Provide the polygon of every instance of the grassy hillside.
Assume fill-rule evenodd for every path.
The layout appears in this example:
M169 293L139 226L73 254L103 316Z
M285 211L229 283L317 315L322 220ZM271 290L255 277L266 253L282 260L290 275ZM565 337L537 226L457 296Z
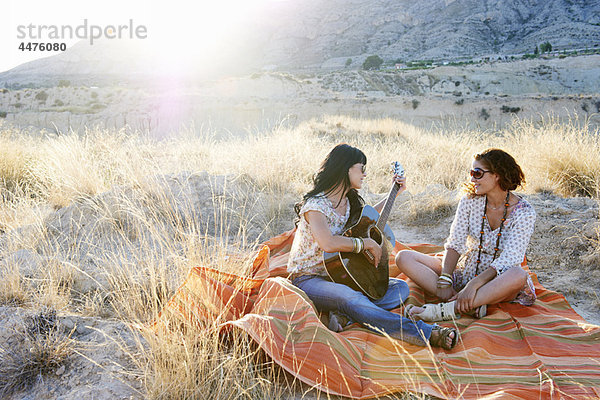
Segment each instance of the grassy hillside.
M515 156L527 175L526 195L585 196L597 200L600 194L600 133L574 122L565 124L547 118L541 125L520 121L499 133L476 131L425 131L392 119L369 120L330 116L295 127L226 138L207 131L184 131L161 142L119 131L89 131L84 133L47 136L0 129L0 305L32 315L10 335L0 334L0 393L21 390L43 391L32 376L19 374L23 366L43 373L51 380L67 379L75 386L73 375L64 379L57 373L67 360L91 359L87 368L94 368L94 358L81 347L86 335L64 321L87 317L96 320L100 329L116 321L122 335L110 336L120 361L119 377L135 397L165 399L204 397L231 399L313 398L320 395L290 380L243 336L233 334L226 342L218 334L218 320L200 327L183 327L179 334L156 333L147 327L193 265L223 266L238 273L248 269L255 243L293 227L292 205L310 187L311 177L326 153L337 143L347 142L362 149L368 156L368 174L364 197L372 200L388 190L391 178L388 171L389 161L400 160L407 172L410 195L400 217L414 225L430 225L451 217L456 201L455 189L467 178L472 154L489 147L501 147ZM31 323L36 327L37 340L51 349L40 349L42 367L30 365L27 357L6 358L9 345L27 346ZM595 224L578 237L593 274L599 271L600 229ZM561 250L556 248L552 260L559 260ZM590 221L598 221L597 211Z

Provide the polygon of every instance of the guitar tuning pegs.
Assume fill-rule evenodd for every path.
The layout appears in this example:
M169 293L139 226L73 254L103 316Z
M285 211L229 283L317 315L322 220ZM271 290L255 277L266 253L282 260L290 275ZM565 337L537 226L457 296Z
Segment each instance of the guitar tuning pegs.
M391 169L394 174L398 175L403 177L405 174L404 168L402 166L399 162L396 161L391 163Z

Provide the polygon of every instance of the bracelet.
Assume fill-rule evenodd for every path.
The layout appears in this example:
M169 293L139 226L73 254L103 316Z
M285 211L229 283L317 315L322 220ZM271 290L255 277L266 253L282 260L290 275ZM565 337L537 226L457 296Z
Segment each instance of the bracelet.
M441 277L442 276L452 279L453 278L451 274L447 273L441 273Z
M364 247L364 242L362 238L358 237L350 237L352 240L353 244L353 248L352 252L355 253L360 253L363 251Z
M362 238L351 237L351 238L353 242L353 248L352 252L355 253L361 253L364 247L364 243L362 239Z
M438 278L437 282L437 286L439 287L443 287L452 286L453 284L453 280L450 276L449 274L443 274Z

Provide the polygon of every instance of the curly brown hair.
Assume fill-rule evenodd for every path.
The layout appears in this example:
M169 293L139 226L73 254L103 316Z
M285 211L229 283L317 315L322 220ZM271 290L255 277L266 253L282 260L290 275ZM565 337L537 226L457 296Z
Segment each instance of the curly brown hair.
M479 161L484 164L487 169L499 177L499 184L502 190L506 191L515 189L521 187L525 184L525 176L521 168L511 155L500 149L495 148L491 148L473 156L474 160ZM464 186L465 191L474 196L474 188L472 183L468 181Z

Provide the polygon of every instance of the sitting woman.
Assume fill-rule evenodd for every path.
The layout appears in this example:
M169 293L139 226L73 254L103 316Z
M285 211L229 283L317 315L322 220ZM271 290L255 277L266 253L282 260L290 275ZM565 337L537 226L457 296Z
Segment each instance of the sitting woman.
M350 217L359 215L364 203L358 192L366 175L365 169L367 161L363 152L346 144L339 144L329 153L315 176L313 189L305 194L302 201L295 206L299 219L296 233L289 256L288 271L293 284L305 292L319 311L331 313L329 328L340 332L343 328L336 316L342 314L378 332L384 332L392 337L423 346L428 341L431 345L448 349L452 349L458 340L457 330L427 324L421 321L415 322L400 315L389 311L402 305L409 292L407 283L398 279L390 279L388 289L384 296L374 302L362 293L342 284L331 282L323 263L323 252L353 252L368 251L374 258L374 265L379 265L380 257L389 257L372 238L357 239L342 236ZM399 193L405 189L405 178L394 175L394 179L400 186ZM385 201L383 201L374 207L379 213Z
M422 254L412 251L400 251L395 259L399 269L425 290L448 302L437 304L427 304L422 307L407 307L405 315L415 319L430 321L448 320L460 317L459 313L472 313L477 319L486 315L487 305L507 301L513 301L525 305L531 305L536 298L533 284L529 275L521 266L534 226L536 215L531 205L524 199L511 192L524 183L524 174L512 156L499 149L490 149L475 155L470 172L471 180L464 185L466 194L460 201L446 243L443 259Z

